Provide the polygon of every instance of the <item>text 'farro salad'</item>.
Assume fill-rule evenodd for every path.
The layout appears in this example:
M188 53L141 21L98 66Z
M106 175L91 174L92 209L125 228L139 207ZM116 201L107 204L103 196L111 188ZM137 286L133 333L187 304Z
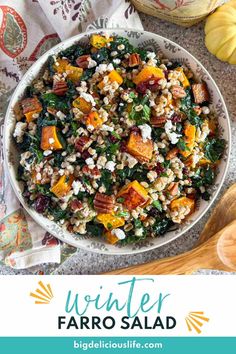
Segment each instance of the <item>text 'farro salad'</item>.
M218 124L216 118L209 108L209 92L205 82L197 82L190 69L176 62L171 62L160 54L133 47L126 38L94 34L90 38L90 44L82 46L78 44L72 46L55 56L51 56L41 77L35 80L27 89L23 98L16 109L18 118L13 135L20 153L20 163L18 171L18 179L24 182L23 195L29 205L37 211L79 237L85 233L95 236L105 237L108 242L124 244L136 242L149 237L158 237L165 234L173 225L182 223L195 210L197 199L209 200L209 188L214 182L217 165L223 154L226 142L219 138Z

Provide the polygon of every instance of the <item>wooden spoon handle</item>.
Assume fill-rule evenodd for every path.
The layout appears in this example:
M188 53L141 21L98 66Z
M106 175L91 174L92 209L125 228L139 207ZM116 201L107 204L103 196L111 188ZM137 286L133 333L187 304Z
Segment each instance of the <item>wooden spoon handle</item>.
M220 231L205 243L190 251L180 255L163 259L164 260L157 260L147 263L126 268L115 270L105 274L120 275L118 274L127 275L133 275L131 274L139 275L180 274L190 274L199 269L215 269L227 271L231 271L233 270L223 263L222 259L219 258L218 253L219 250L217 246L220 237L226 234L231 234L231 235L236 233L236 220L229 225Z

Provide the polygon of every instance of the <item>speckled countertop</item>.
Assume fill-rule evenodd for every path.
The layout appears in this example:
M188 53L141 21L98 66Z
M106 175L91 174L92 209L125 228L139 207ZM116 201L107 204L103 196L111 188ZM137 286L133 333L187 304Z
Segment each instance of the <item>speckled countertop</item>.
M204 43L204 24L202 23L186 29L181 27L158 19L147 15L141 14L144 29L159 34L172 40L181 45L197 58L206 68L215 80L223 95L232 121L232 148L230 165L224 185L220 193L220 197L226 188L232 184L236 179L236 84L236 67L230 65L219 61L206 50ZM121 256L110 256L97 254L80 250L61 265L55 270L54 274L94 274L111 270L116 268L150 261L156 259L176 255L191 249L197 241L200 232L209 216L211 211L209 211L202 220L188 232L176 240L155 250L135 255ZM17 271L1 266L0 269L0 274L32 274L32 270ZM201 270L196 274L209 274L211 273L218 274L221 272L213 271Z

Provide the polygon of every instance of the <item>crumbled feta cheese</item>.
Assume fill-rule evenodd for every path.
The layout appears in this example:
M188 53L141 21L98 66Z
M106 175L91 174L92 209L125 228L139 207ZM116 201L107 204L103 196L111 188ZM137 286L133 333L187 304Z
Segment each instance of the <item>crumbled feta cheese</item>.
M17 122L15 127L15 131L14 131L13 135L16 139L18 143L21 143L23 140L23 136L27 127L27 123L19 122Z
M97 62L90 57L88 59L88 68L93 68L93 67L97 66Z
M165 124L165 131L170 130L173 128L173 125L171 120L167 120Z
M156 56L157 55L153 52L147 52L147 58L150 59L154 59Z
M107 64L99 64L96 68L96 72L98 72L100 74L104 74L107 70Z
M153 171L149 171L147 174L147 176L150 181L150 182L154 182L157 177L157 172Z
M76 195L81 191L85 191L85 190L81 182L79 181L73 181L72 186L74 196L75 195Z
M53 144L55 142L54 138L49 138L49 144Z
M110 131L110 132L114 131L114 128L109 126L105 124L103 124L100 129L100 130L105 131Z
M58 118L63 120L66 116L63 112L59 111L56 113L56 115Z
M119 53L116 51L112 51L111 54L112 57L114 57Z
M92 95L84 92L81 92L80 97L81 97L88 102L89 102L93 105L91 106L96 106L96 103Z
M87 127L87 129L90 133L91 132L95 129L93 125L89 124Z
M125 239L126 235L124 231L118 228L114 229L111 231L111 234L115 236L120 240Z
M182 136L181 135L174 132L171 132L172 128L173 130L173 125L171 121L172 120L167 120L167 122L165 124L165 131L171 143L171 144L175 145L180 140L178 139Z
M144 125L140 125L139 128L141 132L142 138L144 142L148 140L149 139L151 139L151 134L152 130L150 126L147 124L142 124Z
M138 162L138 160L131 155L127 153L123 153L123 156L122 161L124 157L124 161L127 161L128 165L129 168L133 168Z
M123 44L121 44L117 46L117 49L120 51L125 49L125 45Z
M143 228L136 228L135 231L135 236L139 236L138 237L143 235Z
M118 65L119 63L120 65L121 61L119 58L115 58L114 60L113 58L113 62Z
M87 158L85 161L87 165L94 165L94 160L91 158Z
M112 63L110 63L109 65L108 63L107 70L110 72L114 70L114 67Z
M112 161L108 161L105 166L105 170L106 169L112 172L115 170L116 163Z
M200 109L202 109L202 113L205 115L209 114L210 113L210 109L206 106L204 106Z
M174 132L170 132L167 134L169 139L171 143L172 144L174 145L178 143L179 139L181 136L181 135Z
M52 152L51 150L45 150L43 153L44 156L48 156L53 153Z

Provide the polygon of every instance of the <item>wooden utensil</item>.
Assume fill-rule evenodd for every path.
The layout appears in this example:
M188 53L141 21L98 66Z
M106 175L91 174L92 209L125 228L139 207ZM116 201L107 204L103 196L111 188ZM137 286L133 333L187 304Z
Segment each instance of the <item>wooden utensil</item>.
M233 184L225 193L221 199L217 204L208 220L203 229L200 235L199 244L200 244L206 241L215 234L223 228L234 220L236 220L236 184Z
M113 271L105 274L111 274L116 275L120 274L125 275L140 275L177 274L189 274L201 268L208 269L216 269L226 271L236 271L236 219L234 221L221 230L212 237L209 240L190 251L180 255L173 257L166 258L162 260L157 260L147 263Z
M115 270L105 274L135 274L139 275L150 274L190 274L201 268L212 269L217 269L227 271L232 271L236 270L236 184L233 184L226 192L218 203L201 233L199 241L200 246L199 246L188 252L177 256L154 261L149 263L143 264L122 269Z

